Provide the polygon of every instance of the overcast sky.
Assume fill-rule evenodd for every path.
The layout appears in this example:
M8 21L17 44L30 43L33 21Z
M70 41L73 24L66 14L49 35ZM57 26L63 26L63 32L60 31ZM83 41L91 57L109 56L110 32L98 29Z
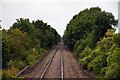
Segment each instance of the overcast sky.
M29 18L31 20L35 20L39 19L42 20L50 25L57 30L58 33L62 36L66 27L67 24L75 14L79 13L82 9L83 10L87 8L94 7L100 6L99 7L108 12L112 12L116 19L118 18L118 2L119 0L101 0L91 0L93 1L87 0L55 0L1 0L0 5L0 19L2 19L2 24L3 28L7 29L17 20L15 19L22 18Z

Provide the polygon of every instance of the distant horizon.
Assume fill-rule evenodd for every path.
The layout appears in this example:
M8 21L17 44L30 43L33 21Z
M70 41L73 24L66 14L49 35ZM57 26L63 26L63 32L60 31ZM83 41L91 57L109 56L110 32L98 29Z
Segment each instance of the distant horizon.
M58 2L54 0L48 1L32 2L20 2L18 1L14 2L10 2L6 0L3 0L1 4L0 9L2 16L0 16L1 19L2 17L2 24L3 28L8 29L10 28L15 21L16 23L16 19L25 18L27 18L31 20L29 21L33 21L38 19L41 20L46 23L52 27L57 30L58 34L60 34L62 36L64 33L65 28L66 30L66 26L72 18L73 16L77 14L81 11L87 8L96 7L98 6L102 11L105 10L107 12L111 12L115 17L115 19L118 19L118 4L117 0L113 2L108 2L100 0L103 2L98 1L94 2L91 1L87 2L73 0L67 1L58 1Z

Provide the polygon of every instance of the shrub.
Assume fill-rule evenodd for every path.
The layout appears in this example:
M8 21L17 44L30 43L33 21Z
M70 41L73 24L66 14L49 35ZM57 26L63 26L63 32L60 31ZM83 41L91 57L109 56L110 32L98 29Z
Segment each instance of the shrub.
M120 65L116 64L118 63L115 63L111 64L108 68L105 73L105 77L112 78L120 78L120 66L119 68Z
M110 65L116 63L120 65L120 49L117 49L112 52L114 53L109 54L109 56L107 58L108 65Z
M106 72L108 69L108 67L103 67L100 72L100 76L103 77L105 77Z
M105 53L102 53L101 51L101 55L98 56L94 59L88 64L88 70L92 70L96 75L100 74L101 69L106 66L107 62L106 61L106 57Z
M80 52L79 57L80 59L85 57L91 54L92 52L92 50L88 47L86 48L85 49L81 54Z
M83 58L79 60L81 61L79 62L81 66L85 69L87 69L88 63L93 60L93 57L90 55L87 56Z

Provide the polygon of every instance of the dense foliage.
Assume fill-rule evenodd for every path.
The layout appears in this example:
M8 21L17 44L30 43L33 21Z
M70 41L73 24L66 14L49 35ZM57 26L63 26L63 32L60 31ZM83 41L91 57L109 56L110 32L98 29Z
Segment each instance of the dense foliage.
M80 49L81 50L86 46L88 46L92 48L94 48L97 41L100 40L101 37L103 37L107 30L107 29L111 28L112 23L114 26L116 23L115 19L114 21L114 16L112 15L113 14L108 12L102 11L101 10L99 7L92 7L94 8L86 9L82 11L78 14L74 16L73 17L69 23L68 22L67 27L64 34L63 38L65 43L68 47L72 49L78 47L77 45L82 46Z
M115 38L119 36L120 38L120 34L116 35L114 34L114 30L110 29L106 34L101 40L97 42L96 47L93 49L89 48L91 47L86 48L80 53L79 54L79 62L82 66L82 67L86 69L94 72L97 77L101 77L114 78L112 77L117 78L115 77L119 78L118 77L120 78L120 61L119 63L120 57L120 49L119 45L120 47L119 43L118 45L116 41L118 41L118 38Z
M120 61L119 63L120 57L120 44L119 42L120 38L120 34L116 35L113 33L115 32L114 29L111 29L111 25L116 25L117 23L117 22L112 14L112 13L107 12L103 11L98 7L92 7L94 8L86 9L82 11L78 14L74 16L67 26L66 31L65 29L64 37L63 35L64 42L67 46L73 50L74 54L78 60L80 65L85 69L94 72L97 78L98 77L105 77L109 78L116 77L120 77Z
M53 29L50 25L46 25L48 24L43 22L44 21L38 20L30 22L29 19L25 19L21 18L16 20L18 21L16 22L15 22L9 30L2 30L2 59L3 77L4 78L14 77L16 74L17 73L26 66L30 66L34 65L37 61L39 59L43 57L46 50L50 49L53 45L57 44L58 41L59 43L60 37L58 33L57 33L55 29Z

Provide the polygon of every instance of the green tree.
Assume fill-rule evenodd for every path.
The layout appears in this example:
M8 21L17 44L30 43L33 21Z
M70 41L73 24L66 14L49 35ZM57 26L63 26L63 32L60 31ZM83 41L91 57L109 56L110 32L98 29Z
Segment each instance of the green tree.
M2 68L7 68L8 67L8 63L11 58L10 49L10 45L11 47L9 37L4 34L4 33L3 31L4 36L2 38L2 60L3 58L2 63Z

